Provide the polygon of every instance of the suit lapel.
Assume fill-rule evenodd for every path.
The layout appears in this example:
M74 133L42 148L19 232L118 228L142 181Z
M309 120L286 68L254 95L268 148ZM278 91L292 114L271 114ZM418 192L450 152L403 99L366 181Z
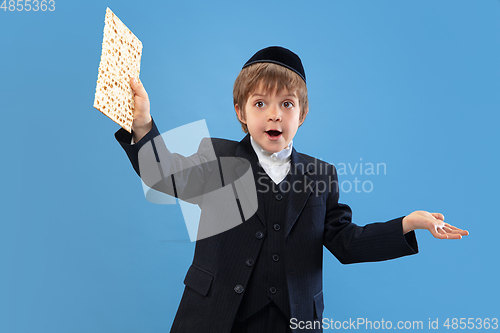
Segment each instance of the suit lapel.
M307 161L292 147L291 162L289 180L290 184L288 194L287 206L285 218L285 237L287 237L289 233L306 203L312 191L314 190L315 184L306 174L311 167Z
M251 145L250 139L250 135L248 134L240 141L236 150L235 156L238 157L243 158L249 161L253 172L253 176L255 181L257 180L259 176L258 172L260 169L257 156ZM265 226L265 222L264 205L262 196L257 193L258 205L256 213L260 220L263 226ZM243 187L243 195L246 195L248 200L256 195L256 187L251 188ZM247 168L242 165L238 168L236 168L236 172L238 177L242 177L247 172ZM253 191L255 193L249 193L249 191Z

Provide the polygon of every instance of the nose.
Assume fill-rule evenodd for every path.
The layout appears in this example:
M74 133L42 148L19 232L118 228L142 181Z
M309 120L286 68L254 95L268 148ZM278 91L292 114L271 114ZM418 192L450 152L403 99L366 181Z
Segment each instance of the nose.
M281 118L281 116L278 107L271 107L270 109L269 107L268 121L272 121L274 122L283 120Z

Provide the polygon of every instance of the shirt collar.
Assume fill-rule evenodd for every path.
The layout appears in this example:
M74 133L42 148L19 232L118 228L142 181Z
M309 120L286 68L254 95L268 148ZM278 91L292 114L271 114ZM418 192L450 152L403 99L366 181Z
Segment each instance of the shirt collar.
M250 136L251 145L255 152L258 158L259 162L265 162L275 164L283 164L289 162L291 158L292 149L293 141L290 142L287 147L280 151L276 153L271 153L265 150Z

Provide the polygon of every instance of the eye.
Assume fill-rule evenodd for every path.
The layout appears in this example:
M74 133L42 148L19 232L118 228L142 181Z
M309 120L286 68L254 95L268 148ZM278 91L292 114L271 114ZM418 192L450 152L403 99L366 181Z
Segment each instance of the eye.
M254 105L258 108L261 108L265 106L265 103L261 101L256 101Z
M282 103L283 107L288 108L293 108L294 106L294 104L293 103L289 101L286 101Z

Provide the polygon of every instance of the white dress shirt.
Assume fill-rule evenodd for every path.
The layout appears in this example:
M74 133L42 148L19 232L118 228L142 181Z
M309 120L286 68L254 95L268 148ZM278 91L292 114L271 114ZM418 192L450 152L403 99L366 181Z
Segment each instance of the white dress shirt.
M251 144L258 158L260 164L269 177L272 179L275 184L279 184L286 176L290 169L292 148L293 142L292 140L287 147L280 151L276 153L271 153L265 150L251 137L250 138Z

